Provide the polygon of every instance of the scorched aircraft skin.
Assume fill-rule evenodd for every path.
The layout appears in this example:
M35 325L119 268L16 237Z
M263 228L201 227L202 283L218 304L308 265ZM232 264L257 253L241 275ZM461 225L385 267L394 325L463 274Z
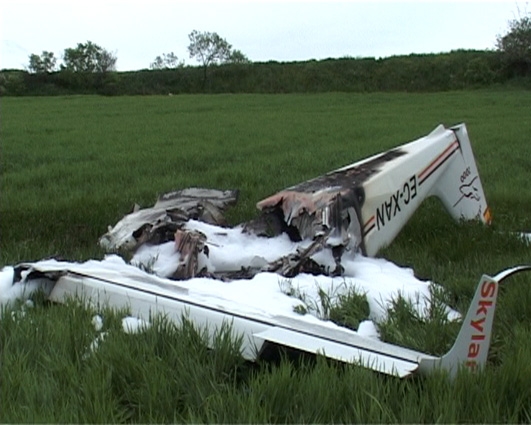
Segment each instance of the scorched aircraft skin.
M449 129L439 126L427 136L383 153L371 157L284 190L257 203L259 209L270 213L276 211L300 238L314 238L318 235L326 232L330 233L329 241L348 250L361 250L365 255L374 256L380 248L389 245L424 200L431 196L437 196L454 219L479 220L488 224L491 218L465 125L461 124Z
M311 245L302 247L289 255L280 256L272 261L262 260L252 267L235 262L232 270L219 271L202 265L208 263L209 241L205 235L186 225L191 218L217 225L223 224L222 210L237 201L238 191L191 188L162 195L153 208L136 210L122 219L100 239L100 244L109 251L128 250L133 253L142 244L159 244L175 239L178 252L182 254L178 269L169 278L180 280L203 276L227 279L250 277L260 272L268 271L291 277L301 272L341 276L344 272L341 262L343 255L351 256L360 253L372 257L383 247L390 244L425 199L431 196L437 196L455 220L479 220L488 224L491 218L465 125L461 124L448 129L440 125L427 136L291 187L258 202L257 206L261 213L260 217L240 225L244 232L265 238L286 233L293 242L311 241ZM315 254L322 251L330 251L336 261L332 267L315 261Z

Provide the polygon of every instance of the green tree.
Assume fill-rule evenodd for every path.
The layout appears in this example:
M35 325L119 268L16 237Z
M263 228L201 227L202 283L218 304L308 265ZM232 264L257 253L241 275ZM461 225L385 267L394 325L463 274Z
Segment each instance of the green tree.
M496 48L502 53L504 58L510 69L518 75L531 75L531 13L527 13L522 17L509 21L509 30L505 35L497 37Z
M161 70L162 69L173 69L182 68L184 65L184 61L179 61L178 57L172 52L168 54L164 54L161 56L157 56L154 61L150 66L151 69Z
M43 51L41 55L33 54L29 55L29 63L28 68L29 72L36 73L48 73L52 72L56 70L56 66L57 60L55 57L53 52Z
M113 54L105 49L94 43L88 40L86 44L78 43L75 48L69 48L65 49L63 58L64 64L61 69L74 72L103 73L116 70L117 57Z
M239 64L243 64L250 63L250 60L239 50L234 50L230 52L227 62L232 63Z
M212 65L220 63L228 62L230 58L232 47L227 41L214 32L201 32L194 30L188 35L190 42L188 49L191 58L195 58L199 62L200 62L203 69L203 86L205 86L207 78L207 70Z

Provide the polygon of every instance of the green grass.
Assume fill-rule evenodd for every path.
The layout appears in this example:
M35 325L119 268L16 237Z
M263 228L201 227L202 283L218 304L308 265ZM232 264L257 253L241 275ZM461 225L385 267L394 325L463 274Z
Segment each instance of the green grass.
M391 302L391 306L388 310L388 317L379 324L379 330L381 339L435 355L441 356L450 350L460 327L460 322L448 320L444 292L436 287L430 287L431 297L428 307L422 314L414 308L412 301L399 296Z
M525 91L474 91L425 94L219 95L211 96L1 98L0 266L55 255L74 261L103 256L96 240L137 203L150 206L159 193L191 186L241 189L239 204L228 213L233 224L255 217L255 202L285 187L426 134L440 123L447 125L466 122L494 222L492 226L453 222L437 200L430 200L421 207L393 244L378 255L413 268L418 276L440 283L444 289L437 298L464 312L482 273L492 274L511 265L531 262L530 249L508 232L531 231L531 196L528 188L531 152L531 95ZM462 374L452 384L443 374L403 381L320 359L246 365L237 354L237 342L220 336L217 350L205 350L201 329L177 328L159 318L145 334L125 335L119 330L123 312L104 312L107 336L95 356L83 357L96 335L89 320L96 311L77 305L51 306L41 301L21 318L21 306L3 310L0 322L0 422L509 422L531 422L531 278L519 275L502 288L487 371L476 375ZM419 320L407 304L397 300L391 322L381 326L387 340L440 354L453 340L457 326L445 323L435 303L430 321ZM364 318L363 299L345 297L339 311L331 311L324 296L322 308L348 325Z
M361 321L369 319L370 314L370 310L366 295L355 288L347 288L343 282L339 287L333 288L328 292L319 287L317 291L318 299L316 300L309 297L297 287L295 287L290 279L282 279L279 283L279 287L282 293L294 298L298 299L302 302L296 305L292 310L300 315L311 314L322 320L330 320L339 325L355 330L357 330Z

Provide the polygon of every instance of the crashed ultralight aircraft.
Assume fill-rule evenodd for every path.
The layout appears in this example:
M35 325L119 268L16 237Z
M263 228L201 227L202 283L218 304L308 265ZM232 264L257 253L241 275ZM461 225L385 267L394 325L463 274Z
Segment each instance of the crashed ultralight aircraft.
M233 257L231 263L215 260L229 242L230 235L224 231L222 209L236 201L237 192L196 189L179 191L162 196L152 209L136 209L101 238L100 243L110 251L123 250L139 251L144 246L173 242L177 256L176 265L158 277L130 265L110 266L103 262L93 265L49 261L21 264L16 268L14 284L28 283L33 279L44 279L49 299L60 302L74 295L113 307L129 307L132 313L146 319L152 314L162 314L178 322L184 317L213 334L225 323L229 323L234 334L243 336L243 357L253 360L263 355L272 346L284 346L363 366L384 373L401 377L442 368L454 374L461 365L475 369L486 363L499 283L508 276L531 267L522 266L509 269L493 277L482 276L453 348L444 357L437 357L361 336L352 330L317 321L310 322L291 316L272 315L258 309L242 311L234 308L236 301L193 296L186 285L186 279L203 277L226 280L248 278L264 273L292 276L302 273L344 276L343 262L360 252L372 256L383 246L390 243L425 198L432 195L438 196L455 219L478 219L486 223L490 222L490 216L465 126L461 125L448 129L440 126L428 136L284 190L258 203L263 215L238 227L240 231L266 243L272 235L287 234L296 244L296 252L266 258L255 255L246 247L240 247L245 255ZM216 225L207 237L202 221Z
M152 208L136 210L122 219L100 239L100 244L109 251L135 250L143 244L163 243L174 239L181 254L179 267L171 277L178 280L204 275L229 278L251 276L260 271L273 271L288 277L304 272L318 274L341 275L343 270L341 264L342 255L353 255L359 252L373 257L380 248L390 244L426 197L437 196L455 219L478 220L489 224L491 218L465 125L461 124L449 129L439 126L427 136L291 187L258 202L257 206L262 212L258 218L241 225L244 232L261 236L274 236L285 233L294 241L312 241L310 245L274 260L242 264L236 260L230 269L217 270L208 266L209 245L204 234L186 223L192 218L218 225L225 225L221 210L237 201L237 191L220 191L205 189L187 189L163 195ZM330 250L335 260L334 267L319 264L311 258L321 250Z

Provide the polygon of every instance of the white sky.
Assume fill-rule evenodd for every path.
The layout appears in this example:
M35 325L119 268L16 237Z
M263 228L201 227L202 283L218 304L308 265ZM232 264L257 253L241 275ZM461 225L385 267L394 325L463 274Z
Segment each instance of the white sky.
M0 68L23 68L27 66L30 53L40 54L45 50L53 52L60 59L64 50L89 40L116 54L118 71L147 69L156 56L172 52L189 64L195 63L188 55L188 35L192 30L216 32L253 61L293 61L344 57L384 57L401 54L446 52L455 49L494 49L497 35L507 32L507 22L528 9L525 1L365 1L207 1L203 0L175 1L127 1L109 0L74 1L45 1L5 0L0 4L1 32Z

